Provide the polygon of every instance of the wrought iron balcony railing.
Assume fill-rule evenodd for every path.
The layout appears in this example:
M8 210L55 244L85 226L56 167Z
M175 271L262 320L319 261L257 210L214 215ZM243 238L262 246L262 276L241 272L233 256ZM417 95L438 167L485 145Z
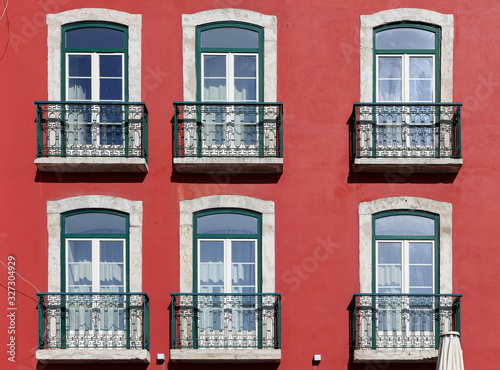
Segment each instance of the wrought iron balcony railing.
M280 294L263 293L259 294L191 294L173 293L172 298L171 324L172 332L171 349L231 348L250 349L281 349L281 298Z
M354 103L354 120L352 130L352 150L354 158L440 158L457 159L461 158L461 103Z
M367 349L377 350L384 349L438 349L440 333L448 331L460 331L460 303L462 295L458 294L429 294L425 295L413 294L355 294L351 306L351 343L354 350Z
M208 103L194 102L174 102L175 111L174 124L174 158L191 157L243 157L266 158L281 158L283 153L283 103L220 103L212 102Z
M48 157L107 157L140 158L148 159L148 113L145 103L139 103L83 102L36 101L37 149L37 158Z
M37 293L38 299L38 349L116 348L125 349L144 349L149 350L149 297L144 293Z

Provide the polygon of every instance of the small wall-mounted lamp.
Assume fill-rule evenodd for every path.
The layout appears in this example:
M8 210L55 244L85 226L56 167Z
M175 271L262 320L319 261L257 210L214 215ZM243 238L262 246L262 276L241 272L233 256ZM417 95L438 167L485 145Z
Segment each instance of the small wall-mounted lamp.
M315 354L313 358L313 363L316 365L320 363L321 361L321 355L319 354Z
M165 354L163 353L158 353L157 356L157 364L163 364L165 361Z

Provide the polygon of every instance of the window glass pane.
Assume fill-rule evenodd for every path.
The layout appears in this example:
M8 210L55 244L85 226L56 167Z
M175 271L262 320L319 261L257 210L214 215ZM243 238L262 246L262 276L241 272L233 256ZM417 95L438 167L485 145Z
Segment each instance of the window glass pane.
M67 288L68 292L86 292L92 290L92 241L84 241L70 240L68 243L68 257L67 255L68 263L68 275Z
M409 264L433 264L433 244L428 242L409 242Z
M123 98L122 79L114 79L100 78L100 100L116 100L120 101L124 99Z
M100 55L99 57L100 73L100 77L122 77L122 55Z
M122 31L108 28L96 27L88 27L86 28L79 28L67 31L66 32L66 47L71 48L125 48L125 33Z
M418 287L420 288L414 288L410 287L409 292L411 294L433 294L433 288L431 287L424 288Z
M402 57L382 57L378 59L378 68L379 66L378 77L381 78L395 78L400 79L402 76Z
M257 87L256 79L235 79L234 100L237 101L256 101L256 85Z
M377 291L380 293L393 293L401 291L402 275L402 242L379 242L377 245L378 258L377 277Z
M222 27L220 28L215 28L207 30L201 32L201 48L259 48L258 32L242 28L228 27Z
M410 102L433 102L433 96L432 81L430 80L410 80Z
M430 218L418 216L406 215L398 215L394 216L389 216L375 219L375 235L394 235L417 236L434 236L434 220Z
M224 258L224 245L223 241L200 241L200 262L223 262Z
M410 287L431 287L432 289L433 266L421 265L409 265L409 275L410 280L409 283Z
M126 217L122 216L103 213L89 212L90 213L85 213L68 216L65 217L65 233L74 233L78 234L82 233L95 234L126 234Z
M91 89L91 78L69 78L68 95L68 100L92 100Z
M234 73L235 77L256 77L256 56L234 56Z
M220 56L204 55L204 77L226 77L226 56Z
M69 66L68 71L70 77L91 77L91 55L68 55Z
M254 288L256 283L255 274L255 241L232 241L231 244L232 266L231 271L232 292L244 286Z
M200 241L200 269L199 274L200 288L200 292L210 293L210 292L214 293L220 289L223 290L224 284L224 241ZM209 286L211 287L202 288L205 286ZM217 288L217 290L213 289Z
M123 241L100 241L100 292L124 292L124 254Z
M389 287L391 288L384 287L380 287L379 285L378 289L378 293L385 294L396 294L401 293L401 288L399 287Z
M231 292L232 293L238 293L251 294L256 292L256 290L254 286L233 286ZM255 299L253 296L251 297L244 297L248 300L253 299Z
M402 101L402 57L380 57L378 60L378 96L377 101L382 102L398 102Z
M401 264L402 247L400 242L378 242L378 260L379 264L384 263L390 263Z
M226 101L226 79L217 79L213 78L209 79L205 78L204 81L204 101Z
M250 216L238 214L231 214L216 214L198 217L197 222L197 232L200 234L257 234L257 218Z
M232 241L232 262L241 262L246 263L255 262L255 241Z
M410 57L410 68L409 72L410 74L410 78L432 78L433 74L433 57Z
M378 84L378 102L402 102L402 85L401 80L383 80L379 79Z
M108 263L111 262L124 263L123 246L123 241L109 241L101 240L100 243L100 259L101 263L104 262Z
M375 40L377 50L378 49L435 49L435 33L430 31L414 28L394 28L381 31L376 33Z
M402 275L401 270L401 265L379 265L377 270L378 282L377 281L378 292L393 293L397 293L401 292Z
M253 286L255 285L255 264L245 264L233 263L232 268L232 281L233 287L238 285Z

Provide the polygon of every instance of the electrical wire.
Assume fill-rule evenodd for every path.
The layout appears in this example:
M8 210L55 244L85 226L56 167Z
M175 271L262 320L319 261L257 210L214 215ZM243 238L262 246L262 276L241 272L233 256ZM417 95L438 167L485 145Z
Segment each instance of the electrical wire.
M23 280L29 284L38 292L40 292L40 290L30 282L21 276L21 275L14 271L15 275L16 274ZM8 269L8 267L4 262L0 260L0 263Z
M6 13L8 5L9 5L9 0L7 0L6 4L4 8L4 10L1 16L0 15L0 20L3 18Z

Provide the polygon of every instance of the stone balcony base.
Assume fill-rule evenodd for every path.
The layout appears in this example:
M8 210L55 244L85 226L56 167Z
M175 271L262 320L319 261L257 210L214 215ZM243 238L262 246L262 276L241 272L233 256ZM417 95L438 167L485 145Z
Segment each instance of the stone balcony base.
M353 171L357 173L378 173L385 172L398 173L408 175L412 173L458 173L463 163L463 159L445 158L404 158L386 157L384 158L356 158L354 161Z
M241 173L283 173L283 158L264 158L242 157L187 157L185 158L173 158L174 169L178 172L185 173L232 173L236 174Z
M45 157L35 159L35 164L40 171L49 172L106 172L125 172L144 173L148 172L148 164L144 158L103 157Z
M281 349L228 349L211 348L207 349L170 349L170 358L172 362L195 363L236 363L240 362L245 363L279 363L281 360Z
M431 363L437 362L438 350L402 349L381 349L377 350L367 349L361 349L359 350L354 350L354 355L353 362L357 363L372 362L377 362L379 361L401 363L408 362Z
M98 349L85 349L52 349L36 350L36 359L42 363L146 363L150 363L150 354L148 350L142 349L110 349L106 348Z

